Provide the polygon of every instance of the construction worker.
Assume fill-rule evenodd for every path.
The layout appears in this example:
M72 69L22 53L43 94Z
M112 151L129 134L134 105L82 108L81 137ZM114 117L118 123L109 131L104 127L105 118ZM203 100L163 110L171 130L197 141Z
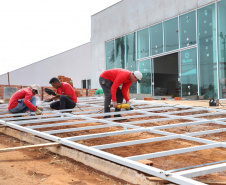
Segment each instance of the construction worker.
M73 109L76 105L77 101L77 97L75 92L71 85L66 82L60 82L59 79L54 77L49 82L53 87L57 89L57 91L56 95L52 98L49 100L55 100L59 99L59 101L56 101L50 104L50 108L58 110L67 109Z
M40 106L36 106L36 99L35 95L40 93L41 89L41 88L39 85L35 84L34 85L30 85L29 87L18 90L15 94L14 92L13 96L9 99L8 109L10 113L24 113L30 110L30 115L33 116L36 114L37 115L41 115L43 110L44 109Z
M105 97L104 106L104 112L110 112L110 107L109 107L112 98L113 106L114 107L116 112L121 110L117 108L117 103L122 103L123 101L123 96L126 101L126 103L130 104L129 100L128 93L129 88L133 82L140 82L142 78L142 73L139 71L131 72L127 70L117 68L119 69L113 69L107 70L102 73L99 78L99 82L104 92ZM121 115L114 115L114 117L121 117ZM110 116L106 116L103 118L110 118ZM122 88L118 87L122 84Z

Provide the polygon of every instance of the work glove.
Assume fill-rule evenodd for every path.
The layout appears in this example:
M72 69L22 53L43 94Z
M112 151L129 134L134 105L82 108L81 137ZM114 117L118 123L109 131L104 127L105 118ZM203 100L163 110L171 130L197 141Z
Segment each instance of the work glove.
M43 107L39 106L36 106L37 108L38 109L42 111L43 111Z
M36 115L41 115L42 113L42 111L37 108L35 112Z

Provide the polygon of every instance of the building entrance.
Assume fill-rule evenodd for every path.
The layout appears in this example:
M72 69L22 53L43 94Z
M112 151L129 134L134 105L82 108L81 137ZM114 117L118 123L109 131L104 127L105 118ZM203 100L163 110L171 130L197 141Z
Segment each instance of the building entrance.
M179 77L178 72L178 53L174 53L169 55L163 56L156 58L153 59L153 65L154 71L153 69L154 75L154 96L169 96L171 95L172 97L179 96L180 94L180 90L178 80Z

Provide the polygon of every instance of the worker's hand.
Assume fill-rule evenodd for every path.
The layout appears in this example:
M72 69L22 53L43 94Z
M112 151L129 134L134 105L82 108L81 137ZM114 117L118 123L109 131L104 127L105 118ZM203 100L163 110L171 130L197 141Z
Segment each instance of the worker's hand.
M42 111L43 111L43 107L37 105L37 107L36 105L37 109L41 110Z
M117 108L117 102L113 102L113 107L116 108Z
M41 115L42 113L42 111L37 108L35 112L36 115Z
M56 93L55 97L60 97L61 94Z
M43 102L50 102L54 100L51 99L47 99Z
M131 101L128 101L125 103L129 104L129 109L127 110L134 110L134 106L133 108Z

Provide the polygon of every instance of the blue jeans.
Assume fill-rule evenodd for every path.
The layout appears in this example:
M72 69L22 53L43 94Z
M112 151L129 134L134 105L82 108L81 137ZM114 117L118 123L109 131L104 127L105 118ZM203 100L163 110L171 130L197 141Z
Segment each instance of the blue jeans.
M22 100L18 100L18 105L14 108L9 110L11 114L12 113L24 113L28 111L29 109L30 111L31 116L32 115L35 115L34 111L31 110L24 104L24 99L20 99ZM31 103L35 106L36 106L36 98L34 95L30 100Z

